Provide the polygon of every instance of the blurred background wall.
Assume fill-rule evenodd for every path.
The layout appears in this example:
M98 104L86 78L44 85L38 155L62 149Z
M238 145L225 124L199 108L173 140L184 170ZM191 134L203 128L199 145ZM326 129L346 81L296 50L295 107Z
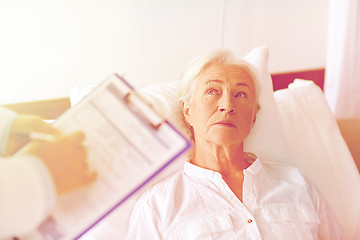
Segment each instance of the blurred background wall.
M38 0L0 0L0 104L66 97L73 86L83 87L97 84L114 72L121 74L136 87L178 79L185 64L195 56L218 47L229 48L240 57L255 47L264 44L270 47L270 72L276 73L325 67L326 55L326 44L328 17L328 0L199 0L195 1L189 0L66 0L60 1Z

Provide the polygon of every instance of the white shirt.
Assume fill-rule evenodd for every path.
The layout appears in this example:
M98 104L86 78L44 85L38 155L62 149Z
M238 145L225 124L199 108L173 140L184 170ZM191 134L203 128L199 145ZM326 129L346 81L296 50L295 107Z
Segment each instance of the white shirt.
M127 239L224 239L228 240L235 239L271 239L282 240L339 239L343 240L347 238L326 201L317 190L314 184L310 182L295 168L278 164L262 163L257 159L251 166L244 171L243 196L243 203L239 200L226 184L220 173L198 167L186 161L184 169L168 179L156 185L144 194L138 201L133 211L129 225Z

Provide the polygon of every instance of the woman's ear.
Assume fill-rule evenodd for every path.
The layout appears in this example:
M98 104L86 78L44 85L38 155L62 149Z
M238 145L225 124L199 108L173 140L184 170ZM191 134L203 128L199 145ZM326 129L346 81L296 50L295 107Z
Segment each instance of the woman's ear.
M252 123L251 122L251 127L253 127L256 121L256 112L253 116Z
M257 104L254 111L253 115L252 119L253 118L252 120L251 127L253 127L256 121L256 116L260 109L260 105L258 104Z
M187 102L181 101L183 115L187 123L191 126L192 126L191 116L190 111L189 103Z

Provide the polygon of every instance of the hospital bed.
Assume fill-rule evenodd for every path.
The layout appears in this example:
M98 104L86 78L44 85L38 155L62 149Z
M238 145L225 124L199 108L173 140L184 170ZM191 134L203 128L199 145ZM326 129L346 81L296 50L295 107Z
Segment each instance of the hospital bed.
M247 60L258 68L262 81L260 103L262 109L259 113L253 132L245 144L245 148L249 151L255 152L262 160L277 161L298 167L314 180L333 208L340 222L351 239L356 239L360 234L360 149L360 119L335 119L325 99L322 89L324 78L324 69L318 69L300 72L274 74L270 76L267 66L269 55L267 47L262 46L254 50L247 56ZM170 82L148 86L139 90L147 101L166 118L181 130L185 127L180 123L180 114L176 97L177 82ZM21 113L31 113L40 115L47 119L54 119L71 107L69 98L51 100L20 104L7 105L7 107ZM129 216L125 214L115 214L91 234L95 239L97 234L110 237L120 231L125 232L127 221L118 221ZM180 168L181 164L174 167L173 171Z

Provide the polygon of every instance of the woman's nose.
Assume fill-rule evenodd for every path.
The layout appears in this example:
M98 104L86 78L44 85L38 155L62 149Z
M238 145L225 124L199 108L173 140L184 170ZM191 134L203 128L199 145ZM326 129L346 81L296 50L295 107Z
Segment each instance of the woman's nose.
M231 97L226 96L222 96L222 97L219 101L219 105L218 109L220 112L229 113L234 113L235 111L235 109L231 99L229 98Z

